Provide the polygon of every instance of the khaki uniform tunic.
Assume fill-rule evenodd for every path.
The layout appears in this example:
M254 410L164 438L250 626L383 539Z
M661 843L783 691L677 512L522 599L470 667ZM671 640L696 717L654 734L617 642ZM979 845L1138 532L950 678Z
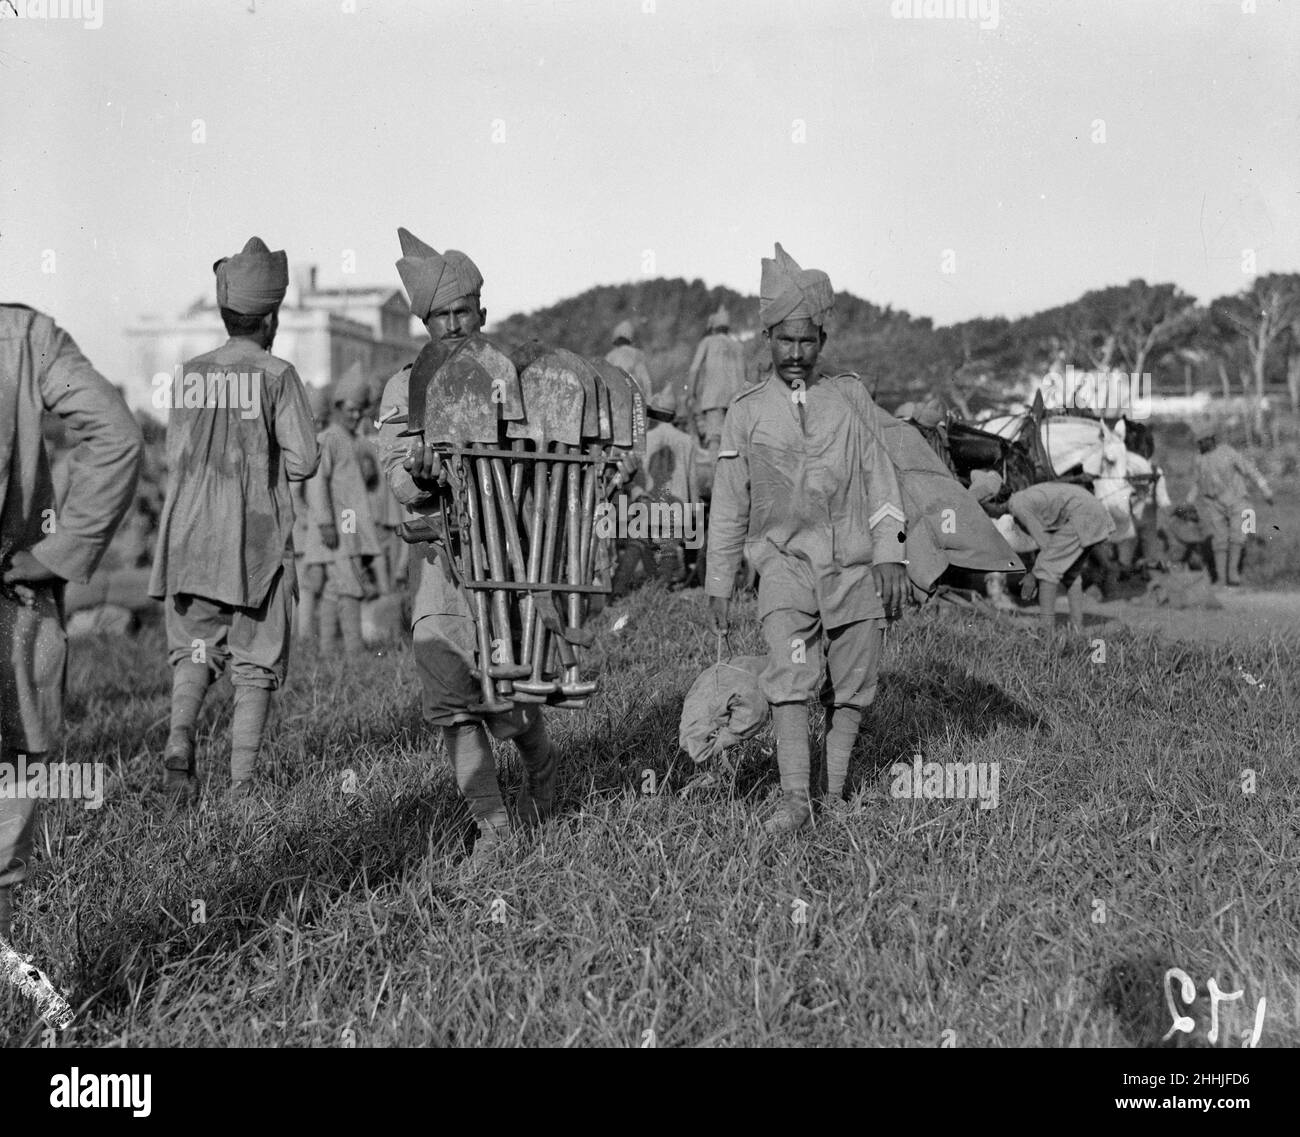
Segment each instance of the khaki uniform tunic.
M141 430L118 392L84 357L73 340L48 317L20 305L0 305L0 560L25 550L66 580L88 582L135 494L142 449ZM35 601L26 606L7 590L0 597L0 763L12 763L19 754L43 754L55 748L61 730L66 645L61 612L61 585L34 586ZM36 801L30 796L0 797L0 888L25 879ZM42 431L42 415L48 411L63 419L75 444L67 462L68 484L62 507L57 508Z

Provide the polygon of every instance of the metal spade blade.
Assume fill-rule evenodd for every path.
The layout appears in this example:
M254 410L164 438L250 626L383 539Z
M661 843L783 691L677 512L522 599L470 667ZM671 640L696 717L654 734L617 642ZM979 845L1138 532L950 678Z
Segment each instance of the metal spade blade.
M427 441L457 446L473 442L496 444L498 440L498 424L502 419L517 420L524 416L518 376L513 364L495 345L478 335L468 338L443 361L425 387L426 397L424 428ZM418 385L414 372L411 385Z

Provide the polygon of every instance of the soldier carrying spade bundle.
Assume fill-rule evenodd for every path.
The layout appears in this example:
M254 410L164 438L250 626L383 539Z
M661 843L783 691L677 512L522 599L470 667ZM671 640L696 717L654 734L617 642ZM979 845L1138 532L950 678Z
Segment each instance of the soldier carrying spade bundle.
M412 631L415 662L421 680L423 721L440 728L458 785L479 831L472 858L478 863L492 856L511 826L501 794L489 733L495 738L515 740L526 775L515 803L520 819L527 825L544 819L552 810L558 754L550 741L538 706L515 705L507 712L484 714L473 710L481 689L474 676L476 626L467 590L456 581L446 544L434 540L411 544ZM396 263L414 314L423 321L432 339L454 349L482 329L487 313L481 305L482 276L470 257L453 249L441 254L403 229L399 229L403 257ZM380 436L381 466L398 500L404 505L409 525L432 527L440 518L443 499L450 491L436 450L404 436L401 425L410 411L410 365L389 379L382 399Z

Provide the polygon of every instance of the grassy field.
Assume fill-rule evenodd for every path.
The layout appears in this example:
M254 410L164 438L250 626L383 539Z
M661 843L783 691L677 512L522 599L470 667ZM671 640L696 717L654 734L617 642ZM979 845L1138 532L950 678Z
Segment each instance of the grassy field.
M791 839L767 843L757 830L777 775L766 734L742 748L735 784L702 797L678 795L690 773L675 744L683 691L715 654L701 596L647 589L602 616L605 689L584 712L554 712L550 720L566 754L558 815L536 838L519 837L502 867L464 875L469 828L442 754L419 725L411 662L404 649L352 664L297 655L264 758L272 808L243 822L223 804L230 689L218 686L203 719L204 805L169 818L156 790L169 693L159 636L78 643L71 661L68 760L109 762L114 771L102 810L52 804L39 837L41 870L20 896L18 941L71 997L78 1021L54 1040L13 992L0 993L0 1044L124 1046L653 1045L1120 1046L1156 1044L1172 1023L1160 983L1166 967L1182 967L1198 986L1196 1042L1204 1039L1207 979L1246 998L1219 1008L1234 1044L1267 997L1261 1047L1300 1046L1300 808L1296 663L1265 643L1244 651L1175 647L1123 633L1106 641L1104 663L1091 644L1053 651L989 618L945 611L914 614L890 637L878 701L860 738L849 787L859 789L855 812ZM999 805L892 798L888 767L919 752L928 760L999 762ZM748 614L735 650L757 646ZM503 779L512 791L519 773L511 751ZM1255 793L1243 793L1243 770L1255 771Z

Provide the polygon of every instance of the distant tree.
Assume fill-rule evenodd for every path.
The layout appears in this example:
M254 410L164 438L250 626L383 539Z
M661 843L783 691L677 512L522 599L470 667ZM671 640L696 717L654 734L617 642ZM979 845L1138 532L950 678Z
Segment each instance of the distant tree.
M1256 278L1250 287L1233 296L1221 297L1211 304L1212 317L1220 328L1239 337L1248 358L1253 388L1254 404L1253 424L1255 435L1263 436L1262 409L1269 352L1300 318L1300 274L1268 274Z
M1193 331L1196 325L1196 307L1194 298L1184 293L1173 283L1149 285L1143 280L1136 279L1123 286L1115 286L1087 293L1080 302L1087 322L1092 326L1092 341L1102 345L1104 368L1120 361L1130 373L1142 375L1160 354L1173 349Z

